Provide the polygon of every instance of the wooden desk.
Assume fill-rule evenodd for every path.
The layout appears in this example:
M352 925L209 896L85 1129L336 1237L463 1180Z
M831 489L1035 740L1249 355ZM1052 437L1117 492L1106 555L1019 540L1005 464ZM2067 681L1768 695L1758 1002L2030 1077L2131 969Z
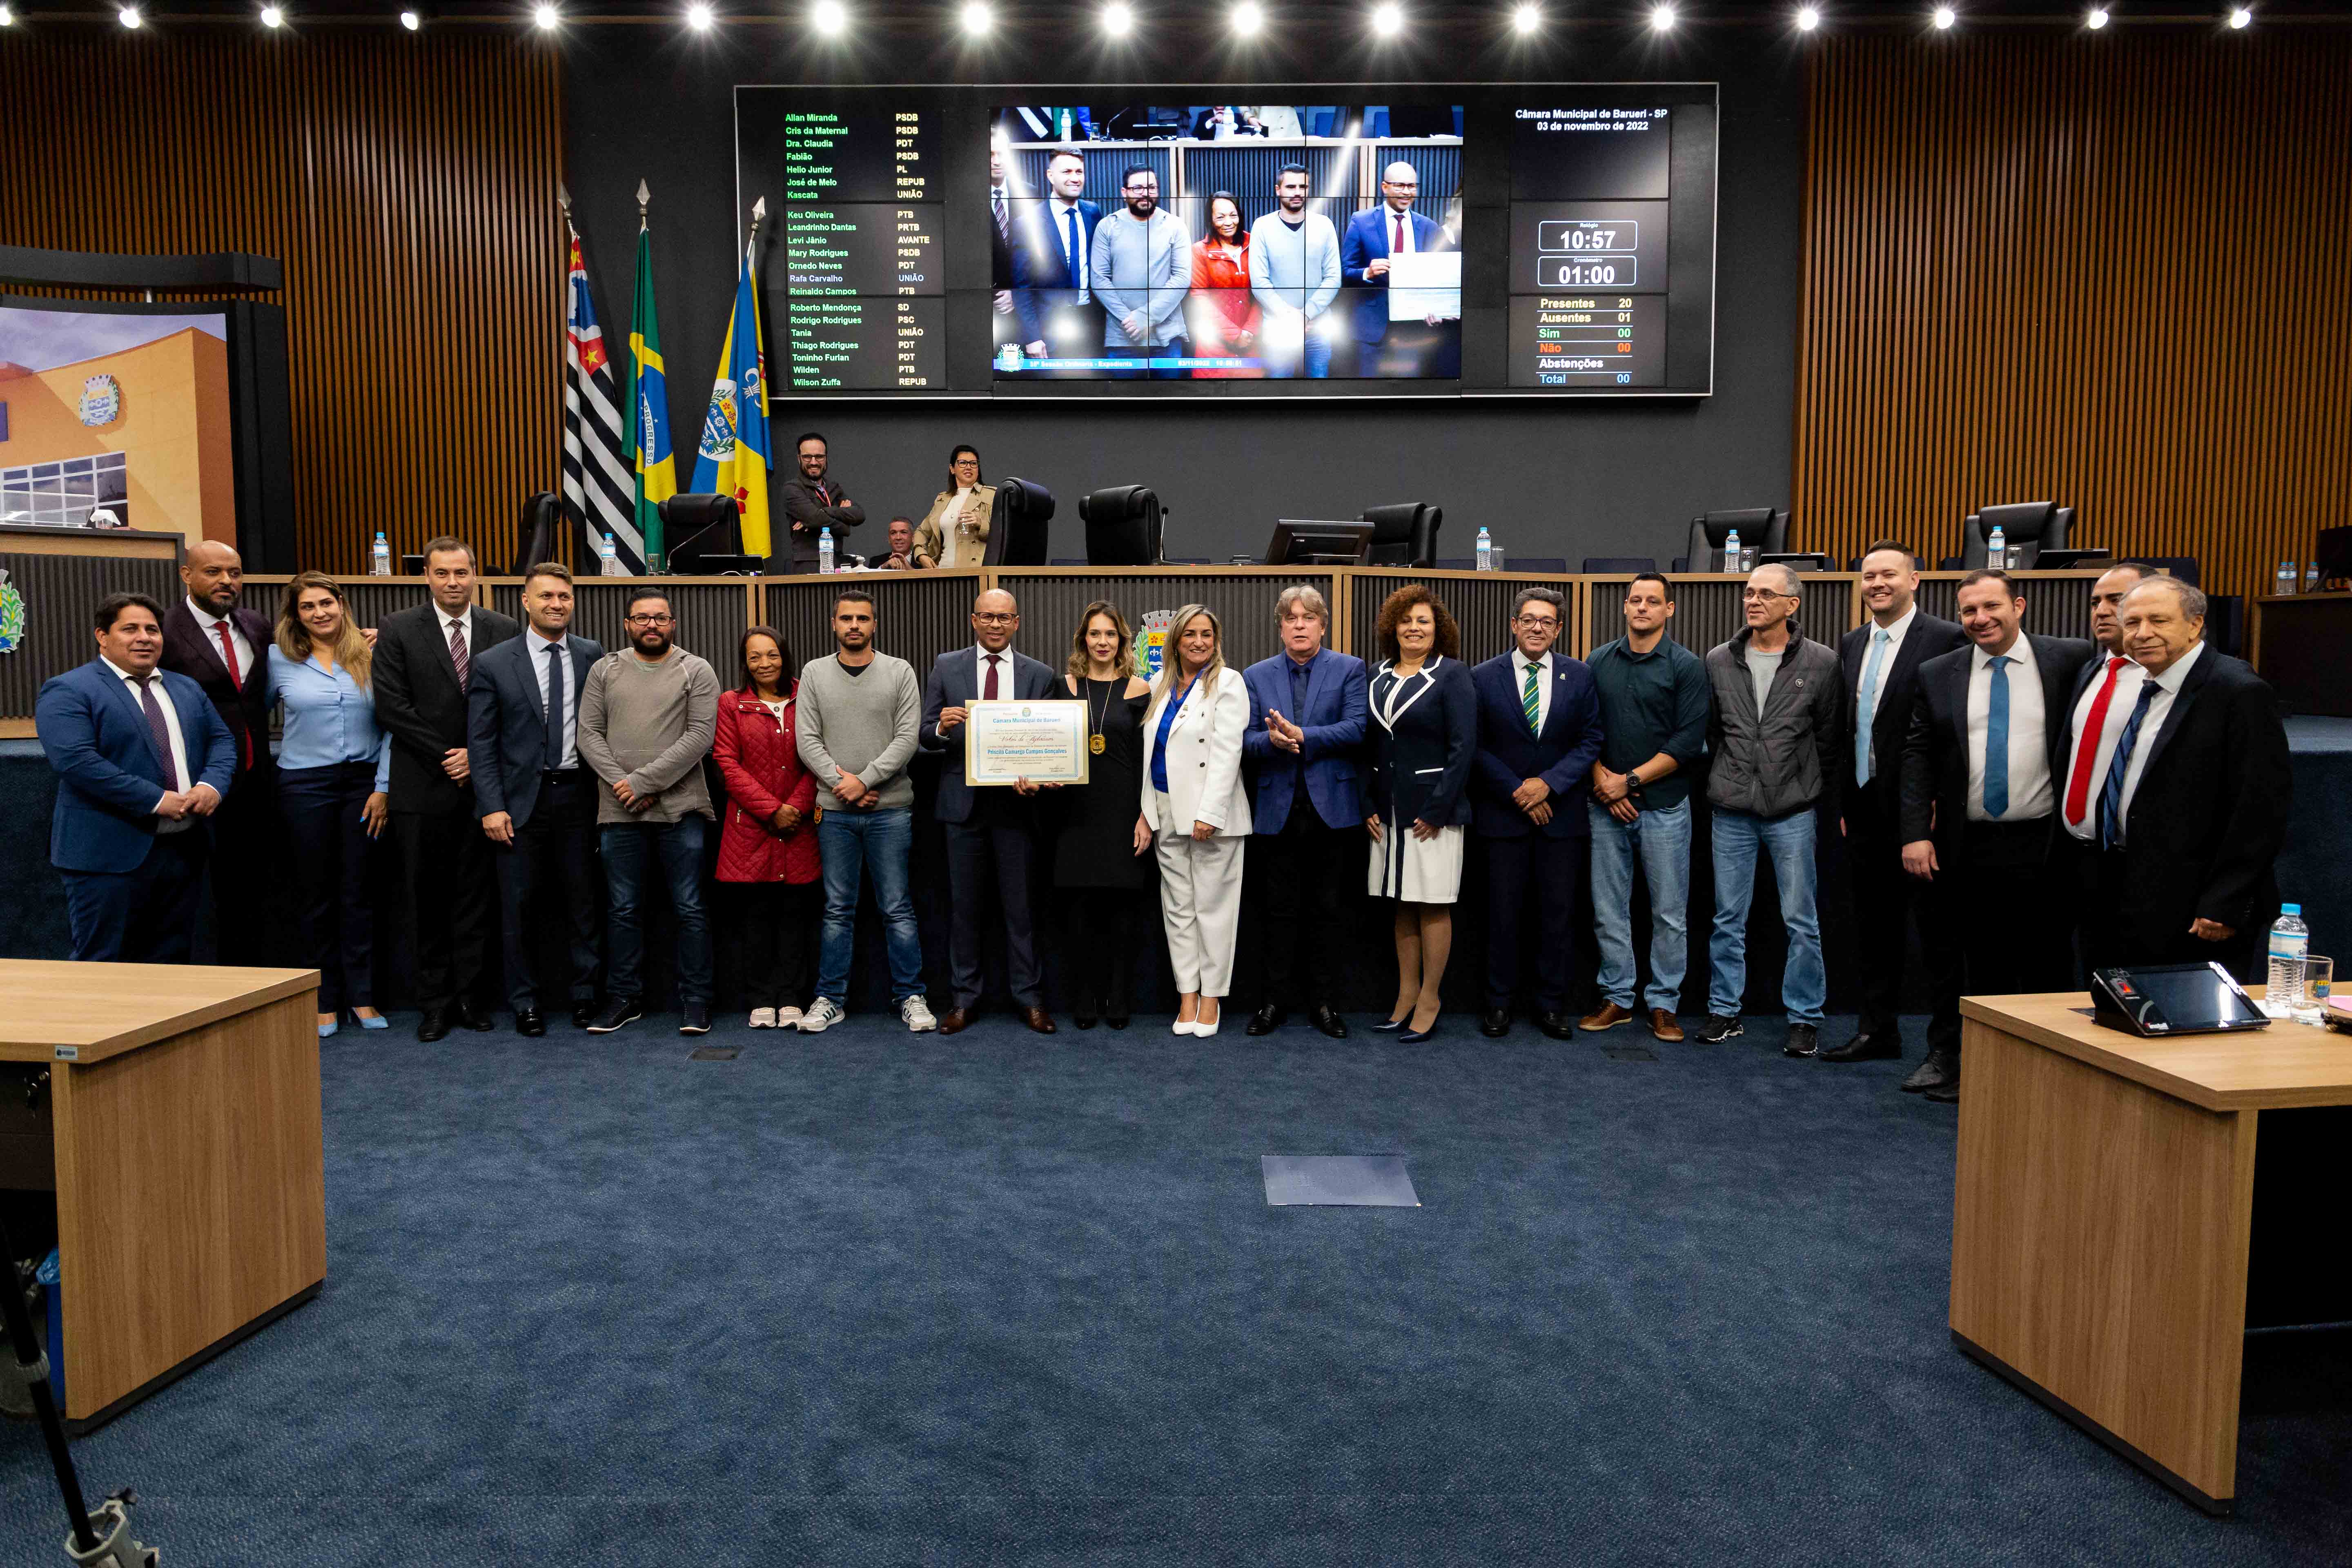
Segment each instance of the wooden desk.
M2352 593L2263 596L2255 600L2250 641L2253 666L2274 689L2279 700L2290 713L2352 717L2352 682L2346 678L2352 666Z
M315 1021L317 971L0 960L0 1059L49 1062L68 1426L85 1432L316 1295L326 1270L320 1062Z
M2145 1039L2104 1028L2074 1010L2089 1001L2080 993L1966 999L1949 1324L1956 1345L2212 1512L2228 1512L2233 1500L2258 1118L2263 1109L2352 1104L2352 1037L2283 1022L2262 1033Z

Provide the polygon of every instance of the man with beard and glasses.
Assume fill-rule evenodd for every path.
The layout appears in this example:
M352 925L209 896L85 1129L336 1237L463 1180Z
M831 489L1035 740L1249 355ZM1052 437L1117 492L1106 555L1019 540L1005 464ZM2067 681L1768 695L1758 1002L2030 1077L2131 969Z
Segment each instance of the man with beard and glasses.
M163 647L159 668L195 679L226 725L237 747L232 784L213 817L209 870L215 915L214 935L216 962L237 967L268 963L263 946L279 825L276 806L276 769L268 742L269 688L267 653L273 633L265 616L241 606L242 563L236 552L225 543L206 540L188 547L180 573L185 595L165 609L163 621Z
M1262 216L1251 226L1248 260L1251 291L1261 306L1260 353L1266 361L1270 378L1292 378L1303 372L1311 379L1329 375L1331 343L1325 317L1342 284L1342 258L1336 229L1328 218L1307 210L1310 174L1303 164L1290 163L1278 171L1276 211Z
M777 503L790 520L790 543L786 554L792 574L806 574L817 572L822 531L831 530L837 558L845 549L847 531L866 521L862 508L849 500L839 482L829 475L829 444L824 435L811 431L795 442L798 474L783 482L777 490Z
M1182 222L1160 207L1160 176L1150 166L1134 165L1123 172L1121 184L1123 209L1097 226L1092 244L1092 289L1105 314L1105 357L1116 359L1180 359L1187 353L1182 310L1190 280L1190 241ZM1183 371L1163 367L1150 372L1156 378L1181 378Z
M610 1033L643 1016L641 892L650 858L658 860L676 917L676 969L682 1012L680 1034L707 1034L712 994L711 946L700 887L706 825L716 817L701 765L714 741L720 683L707 661L673 645L675 620L666 594L648 587L632 594L624 620L629 647L606 655L591 668L581 695L576 742L580 757L604 784L597 815L608 889L610 963L607 1005L587 1026L591 1033Z

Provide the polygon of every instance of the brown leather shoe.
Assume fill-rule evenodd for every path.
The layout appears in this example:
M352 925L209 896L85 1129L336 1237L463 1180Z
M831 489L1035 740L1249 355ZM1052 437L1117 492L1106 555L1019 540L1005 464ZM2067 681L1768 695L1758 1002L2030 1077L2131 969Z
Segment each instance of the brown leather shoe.
M1683 1041L1685 1037L1675 1015L1664 1008L1654 1008L1651 1012L1650 1022L1654 1037L1661 1041L1672 1043Z
M1024 1010L1023 1016L1026 1024L1032 1030L1040 1034L1048 1035L1056 1033L1056 1026L1048 1013L1041 1007L1031 1007Z
M938 1033L946 1036L956 1034L967 1027L971 1020L969 1015L965 1009L957 1006L940 1016L937 1021Z
M1580 1021L1579 1027L1586 1032L1599 1032L1612 1028L1630 1021L1634 1016L1631 1010L1612 1003L1604 1003L1599 1009Z

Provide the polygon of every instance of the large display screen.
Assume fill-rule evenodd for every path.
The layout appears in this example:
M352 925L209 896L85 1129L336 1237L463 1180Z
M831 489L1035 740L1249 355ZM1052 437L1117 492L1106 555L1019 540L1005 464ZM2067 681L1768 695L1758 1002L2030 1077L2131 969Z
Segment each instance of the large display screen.
M738 207L766 198L782 216L760 260L779 393L806 396L1696 395L1712 392L1717 96L1712 84L1558 84L1336 89L1314 87L1026 89L1068 101L1020 103L1004 88L738 88Z

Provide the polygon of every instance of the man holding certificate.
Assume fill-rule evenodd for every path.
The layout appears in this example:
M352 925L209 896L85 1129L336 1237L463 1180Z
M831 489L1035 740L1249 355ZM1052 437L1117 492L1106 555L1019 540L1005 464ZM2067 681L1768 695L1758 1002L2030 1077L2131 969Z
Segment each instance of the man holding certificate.
M940 655L927 679L920 738L923 748L945 753L934 809L944 829L951 894L950 1008L939 1021L941 1034L960 1033L978 1008L985 985L982 918L992 916L1002 923L1011 994L1031 1029L1045 1035L1056 1030L1045 1007L1034 921L1034 813L1015 779L1062 780L1075 768L1083 778L1083 703L1055 704L1054 672L1047 665L1013 651L1020 615L1012 594L993 589L977 598L971 617L975 645ZM1081 713L1072 757L1051 757L1052 718L1064 705Z

